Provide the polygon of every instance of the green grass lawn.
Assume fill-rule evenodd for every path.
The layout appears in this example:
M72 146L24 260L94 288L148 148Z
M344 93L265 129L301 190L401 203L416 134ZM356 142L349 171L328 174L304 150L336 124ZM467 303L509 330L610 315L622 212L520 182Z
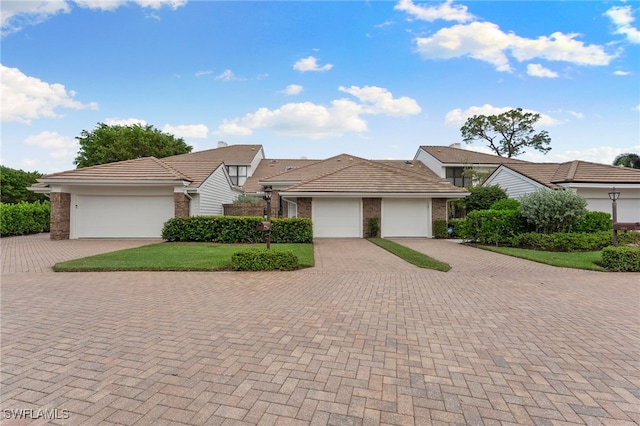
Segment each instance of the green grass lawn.
M587 252L573 252L569 253L563 252L554 252L533 250L509 247L479 246L479 248L499 253L529 260L554 266L578 269L583 269L599 271L605 271L607 270L597 264L601 259L601 251Z
M232 256L236 252L253 248L266 248L265 244L226 244L204 243L165 242L136 248L117 251L59 263L53 266L54 271L61 272L100 271L206 271L229 270ZM310 267L314 265L313 244L271 244L271 250L290 250L298 257L300 267Z
M407 247L386 239L378 238L369 238L369 241L410 263L421 268L438 270L439 271L446 272L451 269L450 265L432 258L424 254Z

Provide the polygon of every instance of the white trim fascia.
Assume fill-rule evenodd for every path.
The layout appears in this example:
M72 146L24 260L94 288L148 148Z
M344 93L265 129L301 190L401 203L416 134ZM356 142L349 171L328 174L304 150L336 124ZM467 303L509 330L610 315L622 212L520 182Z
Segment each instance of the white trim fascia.
M296 181L258 181L258 184L262 186L269 186L276 187L274 186L283 187L287 187L299 184L302 181L298 180Z
M32 192L42 194L50 194L51 192L51 187L32 187L34 186L26 188L26 189Z
M597 188L610 189L615 186L617 190L618 189L640 189L640 183L595 183L573 182L564 182L555 184L567 188Z
M455 199L462 198L471 194L468 192L444 193L381 193L359 192L348 192L344 193L340 192L308 192L284 191L279 193L283 197L301 197L310 198L314 197L325 198L403 198L444 198Z
M183 180L117 180L98 179L94 180L84 179L80 180L60 179L39 179L38 181L45 184L52 185L81 186L181 186L188 186L191 182Z

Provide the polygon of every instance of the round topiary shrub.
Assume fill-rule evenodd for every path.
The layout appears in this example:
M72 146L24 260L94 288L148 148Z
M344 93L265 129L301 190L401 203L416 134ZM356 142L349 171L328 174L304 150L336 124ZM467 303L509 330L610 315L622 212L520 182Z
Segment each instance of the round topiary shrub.
M570 232L572 228L585 216L587 211L586 207L587 203L585 198L569 190L561 190L541 189L520 198L521 205L519 210L523 218L540 233Z

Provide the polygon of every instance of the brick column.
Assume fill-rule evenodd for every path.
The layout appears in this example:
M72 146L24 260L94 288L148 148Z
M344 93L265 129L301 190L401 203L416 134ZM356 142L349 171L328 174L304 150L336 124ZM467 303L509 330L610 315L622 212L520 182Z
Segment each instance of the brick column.
M365 237L380 237L381 223L381 198L363 198L363 228ZM377 235L368 235L369 225L369 219L377 216L378 220L379 229Z
M312 210L311 206L312 200L311 198L298 198L297 201L298 217L303 218L311 218L312 214Z
M70 221L71 199L71 194L60 192L51 192L50 195L51 210L50 217L50 240L65 240L70 238Z
M432 198L432 234L435 227L435 220L447 220L447 200L442 198Z
M184 193L174 192L174 217L188 217L190 212L190 201L188 197Z

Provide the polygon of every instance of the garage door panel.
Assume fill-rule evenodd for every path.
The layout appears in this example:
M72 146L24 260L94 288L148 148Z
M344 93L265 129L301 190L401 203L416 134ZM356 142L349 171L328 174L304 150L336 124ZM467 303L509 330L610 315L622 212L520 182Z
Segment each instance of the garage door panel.
M383 199L382 206L381 235L384 237L429 237L431 217L430 212L430 199Z
M95 196L84 195L77 196L74 208L75 227L77 238L160 238L164 222L174 216L174 206L173 197L165 196Z
M361 238L362 234L361 203L361 199L318 199L314 198L312 202L312 219L313 223L314 237L321 238Z

